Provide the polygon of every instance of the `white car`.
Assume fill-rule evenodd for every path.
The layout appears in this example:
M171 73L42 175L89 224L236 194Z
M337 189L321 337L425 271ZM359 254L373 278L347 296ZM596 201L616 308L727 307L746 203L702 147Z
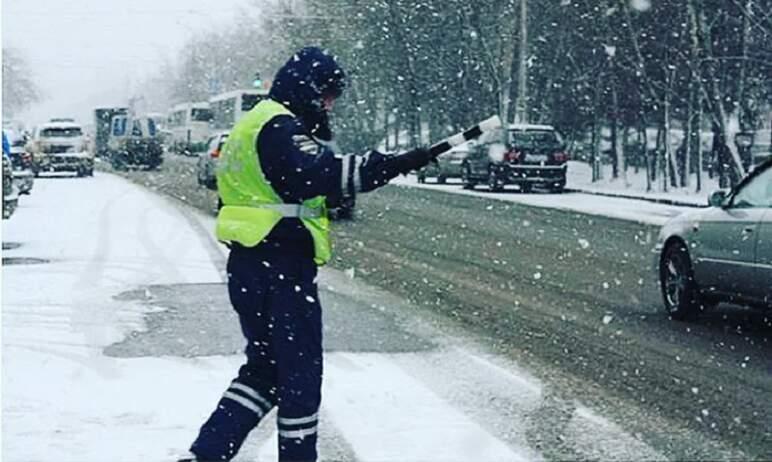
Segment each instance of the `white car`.
M209 138L206 151L200 153L198 158L197 167L197 181L200 186L204 186L209 189L216 190L216 169L222 148L227 140L229 135L229 131L222 131Z
M92 176L94 165L93 153L89 149L81 126L70 119L52 119L57 121L47 123L37 127L31 141L27 146L27 150L32 156L32 168L36 177L42 172L59 172L63 171L74 172L81 176Z
M696 317L701 310L721 302L726 302L772 309L772 160L768 160L757 168L730 192L719 191L712 194L709 201L710 208L684 214L673 219L662 227L655 250L654 268L659 278L665 309L675 319L687 319Z

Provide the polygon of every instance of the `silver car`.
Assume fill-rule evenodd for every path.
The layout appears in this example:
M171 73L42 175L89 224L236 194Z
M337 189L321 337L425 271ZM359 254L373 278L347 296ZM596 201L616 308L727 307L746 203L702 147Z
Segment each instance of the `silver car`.
M703 309L725 302L768 308L772 308L772 159L760 165L735 188L731 192L719 191L712 194L709 200L710 207L676 217L662 227L655 251L655 267L659 277L665 308L675 320L694 318Z
M423 168L417 174L417 179L419 183L425 183L427 177L435 177L438 184L444 184L448 178L461 178L462 174L462 164L469 154L471 141L454 148L438 157L437 162L434 162Z
M224 131L215 134L208 139L206 150L199 154L197 165L197 180L198 184L212 190L216 190L216 171L217 163L219 159L220 153L229 135L229 131Z

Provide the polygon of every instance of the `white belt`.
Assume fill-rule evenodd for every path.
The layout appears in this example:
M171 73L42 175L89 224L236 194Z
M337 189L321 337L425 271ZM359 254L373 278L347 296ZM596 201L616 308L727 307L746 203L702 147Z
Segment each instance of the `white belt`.
M322 213L320 208L313 208L300 204L263 204L254 207L257 208L263 208L273 210L281 213L283 217L294 218L309 218L307 219L321 218Z

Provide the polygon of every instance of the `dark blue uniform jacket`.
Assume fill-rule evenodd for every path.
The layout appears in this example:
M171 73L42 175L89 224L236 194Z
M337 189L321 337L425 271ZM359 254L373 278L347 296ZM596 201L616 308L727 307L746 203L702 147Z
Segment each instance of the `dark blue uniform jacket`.
M341 162L324 140L330 140L331 135L326 114L321 110L319 96L309 84L314 78L309 75L314 73L329 74L333 70L328 68L337 65L329 55L311 53L300 56L289 65L281 69L275 78L269 97L287 107L295 116L277 116L264 126L256 141L260 165L266 178L285 203L297 203L324 194L334 203L339 196L341 189ZM257 250L261 253L272 253L278 255L289 255L313 258L314 253L311 235L298 218L283 218Z

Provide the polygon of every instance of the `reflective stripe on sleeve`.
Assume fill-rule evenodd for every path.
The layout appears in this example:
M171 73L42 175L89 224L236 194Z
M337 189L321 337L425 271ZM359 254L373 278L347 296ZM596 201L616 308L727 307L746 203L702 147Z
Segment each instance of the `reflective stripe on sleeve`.
M353 191L356 193L361 192L361 186L360 167L364 160L357 157L353 156L354 157L353 164L354 162L353 183Z
M354 197L361 189L361 183L359 169L362 159L355 155L351 154L342 157L341 184L341 189L343 197Z

